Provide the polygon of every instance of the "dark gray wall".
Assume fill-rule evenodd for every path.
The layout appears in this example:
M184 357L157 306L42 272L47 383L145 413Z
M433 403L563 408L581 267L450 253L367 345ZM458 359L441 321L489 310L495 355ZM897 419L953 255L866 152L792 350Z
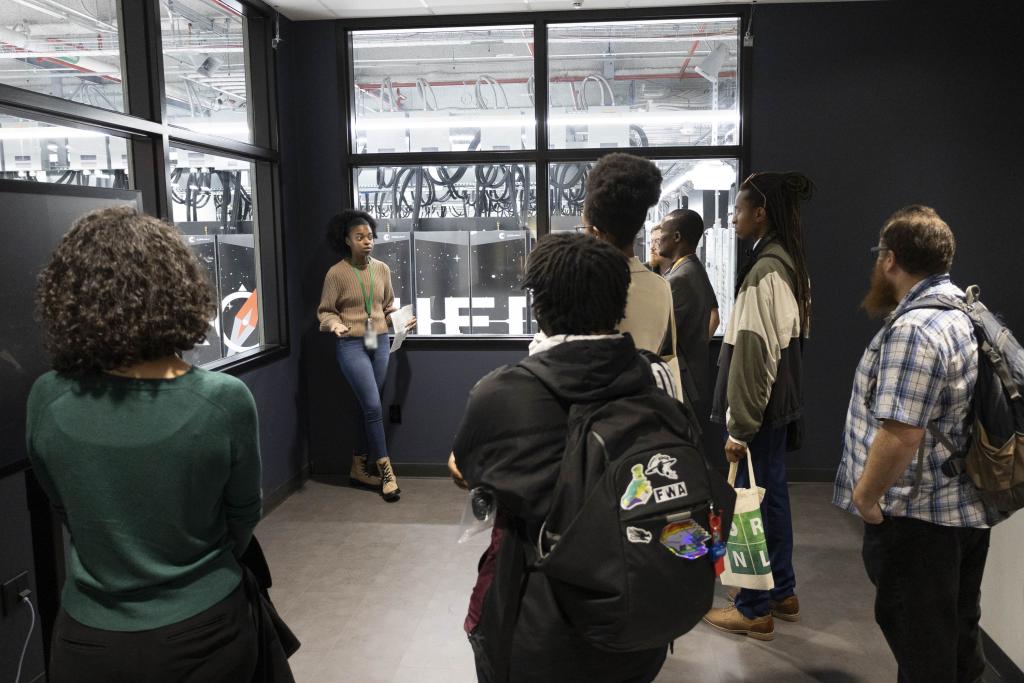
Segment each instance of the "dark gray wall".
M854 369L863 349L878 326L857 310L874 264L869 252L887 215L902 206L917 202L932 206L948 221L959 241L953 276L959 284L980 283L987 305L1003 314L1018 334L1024 334L1024 304L1021 299L1020 262L1024 241L1018 226L1021 178L1018 162L1024 147L1020 130L1024 87L1019 58L1010 56L1024 15L1020 3L1003 0L983 3L871 2L757 6L755 24L753 99L748 123L752 126L752 170L803 170L818 183L818 194L806 207L805 218L814 300L814 322L806 359L807 448L790 459L792 479L830 478L840 456L840 441Z
M19 473L0 480L0 582L7 581L23 571L28 571L33 594L31 598L38 610L38 598L36 594L35 565L24 473ZM28 607L20 604L17 609L5 616L0 616L0 681L14 681L18 660L28 632L31 618ZM44 662L40 626L37 618L22 673L22 681L31 681L44 673Z

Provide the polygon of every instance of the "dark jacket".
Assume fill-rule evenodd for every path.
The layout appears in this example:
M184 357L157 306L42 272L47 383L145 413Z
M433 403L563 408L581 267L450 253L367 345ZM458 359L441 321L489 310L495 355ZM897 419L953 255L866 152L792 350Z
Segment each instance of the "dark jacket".
M802 364L802 344L809 331L802 328L795 287L795 271L792 258L770 234L757 247L741 274L735 304L726 330L719 361L719 370L711 416L712 421L726 425L729 436L748 443L763 427L776 428L799 424L803 409ZM799 439L791 436L791 446Z
M666 648L632 653L611 653L595 649L577 635L559 612L545 576L523 569L533 558L532 546L551 503L565 445L568 407L573 402L603 401L636 392L639 387L654 383L649 362L637 352L629 335L620 338L569 342L493 372L480 381L473 390L453 449L458 467L471 487L486 486L494 490L501 515L497 539L480 563L489 570L490 585L478 585L478 592L485 590L481 613L470 637L484 678L537 683L583 681L617 683L651 681L665 660Z
M296 683L287 659L300 648L300 643L278 614L269 596L269 589L272 583L269 567L257 538L253 537L239 561L243 568L243 583L257 632L258 646L257 664L251 683Z

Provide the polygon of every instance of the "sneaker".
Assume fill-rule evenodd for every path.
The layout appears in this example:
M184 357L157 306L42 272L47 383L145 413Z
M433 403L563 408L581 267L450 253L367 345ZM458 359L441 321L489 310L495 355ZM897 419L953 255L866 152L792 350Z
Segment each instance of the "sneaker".
M703 617L703 621L720 631L740 635L745 635L758 640L769 641L774 639L775 635L773 617L769 615L748 620L734 605L726 608L716 608L711 610Z
M778 602L772 602L771 609L772 616L788 622L797 622L800 618L800 608L799 601L796 595L792 595Z
M401 492L399 487L389 458L385 457L377 460L377 466L380 472L381 480L381 494L385 501L390 502L394 502L398 500Z
M353 455L350 472L350 483L376 488L380 488L382 482L381 477L371 469L366 455Z

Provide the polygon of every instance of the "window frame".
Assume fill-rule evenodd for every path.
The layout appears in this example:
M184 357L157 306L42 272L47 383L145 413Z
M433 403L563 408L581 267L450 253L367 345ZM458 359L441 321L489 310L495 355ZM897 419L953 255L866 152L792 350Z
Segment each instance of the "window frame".
M341 195L345 206L353 206L356 200L353 171L366 166L411 166L528 163L536 167L536 240L550 234L549 169L551 163L595 161L607 153L625 152L653 160L690 160L730 158L739 160L738 178L744 178L750 167L750 106L752 91L752 49L742 42L750 21L750 7L696 7L680 8L651 8L425 16L354 19L342 19L335 21L343 147L341 157L341 177L345 180ZM553 24L630 21L635 22L674 19L738 19L739 145L727 145L549 149L548 145L549 87L548 27ZM352 32L391 30L516 25L533 26L535 99L535 143L533 149L492 151L359 153L354 149L355 112L352 101L352 92L355 84L352 42ZM493 344L500 339L520 343L529 336L499 335L414 335L405 343L426 344L479 342Z
M119 34L124 84L125 112L117 112L0 83L0 106L19 116L62 125L98 130L127 138L131 186L141 194L144 211L173 223L169 151L171 146L241 159L254 163L254 192L259 261L256 265L261 296L263 343L254 350L203 364L204 369L232 372L284 356L289 349L284 261L276 71L276 53L272 46L276 11L262 0L239 0L246 21L245 56L249 71L251 143L194 132L168 123L164 91L164 72L159 0L118 0Z

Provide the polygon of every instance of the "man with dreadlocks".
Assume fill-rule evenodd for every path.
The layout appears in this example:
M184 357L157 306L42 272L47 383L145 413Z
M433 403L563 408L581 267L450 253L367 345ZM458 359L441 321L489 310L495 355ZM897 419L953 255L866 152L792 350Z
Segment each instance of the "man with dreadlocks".
M565 450L569 405L607 401L633 394L668 372L653 354L641 355L630 335L616 332L625 311L631 271L621 251L607 242L574 234L557 234L543 238L529 258L524 286L533 292L536 317L542 331L531 345L529 358L486 375L472 390L448 465L458 484L493 489L498 509L491 544L482 558L465 625L476 659L479 680L485 683L501 681L539 683L587 680L597 683L646 683L653 680L664 663L668 644L647 651L611 652L594 647L576 633L556 603L545 574L525 571L524 554L537 537L550 507Z
M750 454L758 486L767 489L761 508L774 585L771 591L740 590L732 607L710 610L704 621L721 630L765 640L774 639L774 616L786 621L798 621L799 611L792 560L793 534L784 454L799 447L802 423L802 346L810 328L810 282L806 266L800 204L813 196L814 184L801 173L754 173L739 187L733 219L738 238L755 241L749 259L739 274L734 307L723 342L711 419L726 426L725 456L732 463ZM746 468L740 466L736 486L748 487Z

